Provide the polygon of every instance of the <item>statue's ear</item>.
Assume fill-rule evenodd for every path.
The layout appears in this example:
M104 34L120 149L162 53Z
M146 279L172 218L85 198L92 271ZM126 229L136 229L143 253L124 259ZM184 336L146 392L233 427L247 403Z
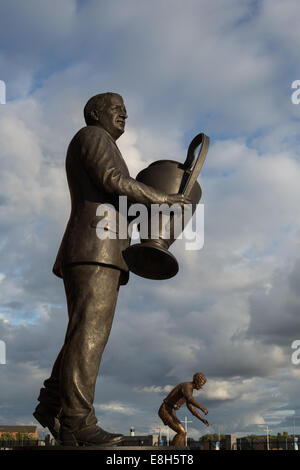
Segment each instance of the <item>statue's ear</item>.
M99 116L97 111L96 110L92 110L90 114L93 120L98 121L99 121Z

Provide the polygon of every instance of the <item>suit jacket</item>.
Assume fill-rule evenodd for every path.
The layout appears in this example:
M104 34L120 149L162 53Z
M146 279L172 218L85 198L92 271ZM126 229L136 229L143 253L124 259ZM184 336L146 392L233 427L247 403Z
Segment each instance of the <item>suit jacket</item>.
M101 218L95 214L99 205L106 203L113 205L116 211L117 216L119 216L119 195L127 196L129 202L135 202L142 203L148 206L152 203L163 204L166 200L166 194L138 182L129 175L128 168L115 142L108 132L99 126L85 126L73 138L68 148L66 160L66 170L71 199L71 213L53 268L54 274L62 278L61 267L72 264L81 263L108 265L121 270L122 274L119 284L127 284L129 276L128 268L122 256L122 251L130 245L130 238L118 239L118 223L116 229L116 238L99 239L96 232L96 227ZM107 226L107 231L116 228ZM126 216L126 228L128 225L128 220Z

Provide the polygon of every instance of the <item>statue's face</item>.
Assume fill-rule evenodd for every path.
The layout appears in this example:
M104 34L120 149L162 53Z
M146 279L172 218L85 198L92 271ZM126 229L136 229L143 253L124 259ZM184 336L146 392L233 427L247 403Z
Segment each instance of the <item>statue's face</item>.
M193 383L193 387L197 390L199 390L205 385L206 381L194 380Z
M112 95L108 100L108 102L105 107L102 111L99 116L99 122L108 133L116 140L124 133L125 127L125 121L127 117L126 109L122 98L117 95Z

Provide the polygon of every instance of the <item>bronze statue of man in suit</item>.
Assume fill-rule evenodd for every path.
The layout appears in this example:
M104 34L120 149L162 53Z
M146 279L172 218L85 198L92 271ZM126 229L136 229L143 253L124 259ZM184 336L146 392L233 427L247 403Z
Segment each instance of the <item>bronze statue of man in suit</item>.
M194 374L192 382L184 382L179 384L171 390L168 396L164 399L162 404L159 409L158 414L164 424L168 426L177 433L173 439L171 445L176 446L185 446L186 430L176 415L176 411L185 403L190 412L206 425L209 426L209 422L203 418L196 408L200 409L204 414L208 413L207 409L198 403L193 397L193 389L199 390L206 384L206 378L204 374L198 372Z
M125 286L129 277L128 268L122 256L122 251L130 245L130 237L118 237L118 224L115 235L101 240L97 235L97 208L103 204L111 204L115 209L116 215L122 217L119 211L119 196L126 196L130 203L142 203L149 207L153 203L182 204L191 202L180 194L168 195L141 183L130 177L127 166L115 142L124 132L127 113L122 97L115 93L104 93L92 97L87 103L84 110L86 125L73 138L68 148L66 162L66 170L71 199L71 213L53 269L54 273L63 279L67 301L69 321L63 346L54 364L50 378L46 379L38 397L39 403L34 413L35 418L45 427L64 445L99 445L116 443L122 439L122 435L108 433L96 425L97 421L93 406L95 385L102 355L110 333L120 284Z

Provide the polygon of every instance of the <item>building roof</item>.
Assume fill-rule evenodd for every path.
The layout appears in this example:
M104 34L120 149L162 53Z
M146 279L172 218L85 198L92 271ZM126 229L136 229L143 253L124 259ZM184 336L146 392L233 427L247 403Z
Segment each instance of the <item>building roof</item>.
M30 426L18 425L14 426L6 425L0 425L0 432L10 432L31 433L35 433L37 430L37 426Z

